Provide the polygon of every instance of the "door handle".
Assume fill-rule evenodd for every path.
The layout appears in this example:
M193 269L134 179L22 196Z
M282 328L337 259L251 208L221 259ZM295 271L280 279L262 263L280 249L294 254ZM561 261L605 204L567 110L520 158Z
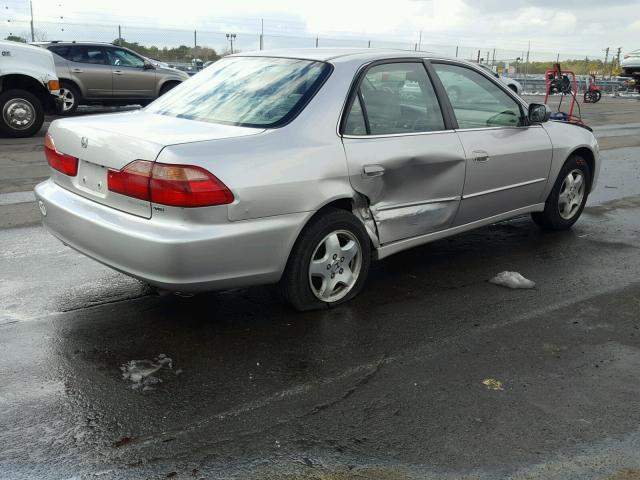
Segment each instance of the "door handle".
M385 172L385 170L383 166L379 165L364 165L362 173L363 178L364 177L375 177L382 176Z
M112 72L116 75L122 75L124 72L120 70L115 70Z
M483 163L487 162L490 158L488 152L487 152L483 150L475 150L472 152L473 160L478 163Z
M74 68L70 71L73 73L81 73L84 71L80 68Z

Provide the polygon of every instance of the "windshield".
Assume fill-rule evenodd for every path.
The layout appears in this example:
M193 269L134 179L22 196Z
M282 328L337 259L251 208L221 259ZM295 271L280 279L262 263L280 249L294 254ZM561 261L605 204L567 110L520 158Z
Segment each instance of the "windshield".
M203 121L253 127L274 127L282 125L295 117L317 90L331 71L331 67L326 63L295 59L263 57L231 57L215 63L157 100L147 107L147 111L160 114Z

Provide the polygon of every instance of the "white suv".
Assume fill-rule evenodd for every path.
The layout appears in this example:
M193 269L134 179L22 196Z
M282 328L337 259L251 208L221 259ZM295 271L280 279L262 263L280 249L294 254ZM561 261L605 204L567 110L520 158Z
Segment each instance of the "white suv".
M61 100L59 90L60 88L51 52L34 46L8 41L0 41L0 55L2 59L0 63L0 132L12 137L27 137L35 134L40 130L44 121L44 113L50 111L55 113Z

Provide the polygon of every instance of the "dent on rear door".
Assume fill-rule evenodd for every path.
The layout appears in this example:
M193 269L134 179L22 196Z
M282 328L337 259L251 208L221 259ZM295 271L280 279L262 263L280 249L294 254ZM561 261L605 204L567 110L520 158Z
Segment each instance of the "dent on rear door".
M458 137L452 132L436 132L428 134L380 138L344 138L343 142L347 156L350 179L354 189L368 198L381 243L384 244L448 228L452 223L459 207L465 174L465 155ZM365 166L381 166L385 170L381 175L368 176L365 172Z

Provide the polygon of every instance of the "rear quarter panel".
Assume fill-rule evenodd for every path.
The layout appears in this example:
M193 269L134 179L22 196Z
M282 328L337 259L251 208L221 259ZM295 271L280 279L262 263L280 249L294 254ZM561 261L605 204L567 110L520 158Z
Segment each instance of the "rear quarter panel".
M351 65L336 64L331 75L302 112L289 124L254 136L169 146L162 151L156 161L170 163L184 163L202 166L214 174L232 190L236 200L228 208L229 220L236 221L285 214L315 211L333 200L341 198L352 198L355 194L349 181L345 152L336 130L338 119L355 71Z

